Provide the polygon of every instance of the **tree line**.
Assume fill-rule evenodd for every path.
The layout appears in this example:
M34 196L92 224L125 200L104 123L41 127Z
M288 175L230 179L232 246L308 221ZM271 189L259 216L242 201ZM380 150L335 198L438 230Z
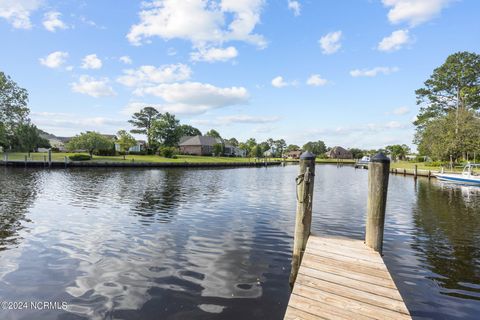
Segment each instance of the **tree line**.
M26 89L20 87L8 76L0 71L0 147L5 150L18 151L33 151L41 147L50 147L49 142L40 136L41 131L33 124L29 118L28 97L28 93Z
M446 161L471 160L474 154L480 154L480 55L469 52L458 52L449 56L441 66L433 70L432 74L424 83L424 87L415 91L417 103L420 107L420 111L414 123L416 130L414 141L418 146L418 151L420 155L428 156L434 160Z

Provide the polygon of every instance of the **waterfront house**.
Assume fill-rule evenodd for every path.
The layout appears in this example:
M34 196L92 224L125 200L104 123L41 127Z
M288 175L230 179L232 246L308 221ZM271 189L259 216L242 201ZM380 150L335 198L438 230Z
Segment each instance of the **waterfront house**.
M136 143L136 145L129 148L128 152L141 152L145 150L146 148L146 142L143 140L137 140ZM117 143L115 143L115 151L120 152L121 150L120 145Z
M352 159L353 157L352 153L349 151L340 146L335 146L330 150L325 153L325 154L328 158L335 159Z
M299 159L299 158L302 153L302 151L300 150L294 150L296 151L291 151L286 153L284 156L285 157L289 159Z
M214 146L217 144L221 144L223 147L223 154L226 156L236 156L243 157L247 155L245 151L229 144L225 143L222 139L208 136L202 136L198 135L196 136L185 136L180 139L179 145L180 153L190 155L196 155L200 156L211 155L214 153Z

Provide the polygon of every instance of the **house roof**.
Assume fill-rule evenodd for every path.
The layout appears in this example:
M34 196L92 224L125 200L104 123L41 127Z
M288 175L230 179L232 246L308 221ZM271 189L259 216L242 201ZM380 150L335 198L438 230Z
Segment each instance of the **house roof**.
M187 137L182 137L180 141L181 141L179 145L182 146L197 146L201 145L205 146L212 146L216 144L222 143L221 139L216 138L208 136L201 136L197 135L199 136Z

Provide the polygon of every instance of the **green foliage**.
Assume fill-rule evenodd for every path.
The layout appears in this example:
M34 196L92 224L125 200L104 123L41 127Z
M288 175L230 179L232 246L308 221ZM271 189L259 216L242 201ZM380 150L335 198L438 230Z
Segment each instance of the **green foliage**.
M425 87L419 89L415 91L417 98L417 104L421 105L420 112L414 124L421 131L430 120L446 115L451 111L460 108L468 110L479 110L480 106L480 55L468 52L459 52L449 56L441 66L435 69L429 79L424 82Z
M152 148L153 137L152 136L152 126L154 121L159 119L162 115L155 108L147 106L138 112L134 113L131 120L127 121L137 129L130 130L131 133L138 134L143 134L147 136L147 143L149 148Z
M410 153L410 149L407 145L403 144L404 145L400 145L396 144L398 145L390 145L385 148L388 153L391 156L392 160L404 160L407 154Z
M213 129L210 130L204 135L220 139L222 139L222 138L218 131L217 131Z
M134 137L130 134L124 130L121 130L117 132L117 139L116 143L119 145L120 151L120 152L124 153L128 153L129 149L134 146L136 145L136 141Z
M91 159L89 155L79 154L73 154L75 155L70 155L69 158L72 161L86 161Z
M171 147L177 146L181 136L181 133L179 129L179 120L175 119L175 115L168 113L163 114L157 119L153 121L151 131L152 129L152 136L154 140L164 146Z
M229 138L231 139L225 140L225 143L229 144L235 147L238 147L239 145L239 143L237 139L235 138Z
M164 146L159 148L159 154L164 157L167 158L174 158L174 156L176 156L177 149L174 147L173 147Z
M307 151L309 151L314 154L320 157L325 154L326 151L327 153L327 149L325 144L323 141L319 140L320 141L312 142L308 142L303 146L302 150Z
M459 112L452 111L445 116L430 121L423 131L421 137L418 142L418 149L420 154L429 156L435 159L448 161L451 154L455 161L467 152L480 152L480 120L475 112L461 109ZM456 124L457 118L461 125L457 128Z
M259 145L258 145L253 148L252 152L255 157L260 158L263 156L263 152L264 152L262 147Z
M190 125L180 125L178 129L179 131L179 135L180 137L185 136L195 136L202 135L201 131L198 129Z
M365 152L363 150L356 148L351 148L348 150L352 153L353 159L359 159L363 157L364 155L365 157Z
M0 147L4 147L4 149L7 145L7 137L5 127L3 124L4 123L0 123Z
M213 145L213 152L215 156L221 156L223 153L223 145L219 143Z
M287 146L286 151L287 152L295 151L299 151L300 149L301 148L297 145L291 144Z
M277 157L282 157L287 145L284 139L278 139L280 140L275 140L274 142L275 152L276 150L275 155Z
M46 148L50 147L49 141L41 137L39 131L35 125L28 123L18 124L14 132L15 145L15 149L21 151L25 151L29 152L34 151L38 148L42 147Z
M106 137L96 132L86 132L81 134L74 137L68 142L67 147L70 150L86 150L92 158L94 151L102 150L111 149L113 145L113 141Z

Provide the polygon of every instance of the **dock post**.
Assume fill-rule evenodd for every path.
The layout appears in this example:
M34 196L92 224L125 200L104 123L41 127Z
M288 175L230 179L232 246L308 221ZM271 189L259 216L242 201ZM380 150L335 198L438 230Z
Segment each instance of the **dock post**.
M414 167L414 178L417 179L418 172L418 168L416 164Z
M368 193L367 210L367 216L365 240L367 246L382 254L386 203L388 186L390 159L383 154L379 153L371 159L369 166Z
M432 178L431 177L431 172L429 169L428 174L428 179Z
M48 151L48 158L49 168L51 168L52 162L52 152L50 148Z
M4 162L5 166L7 166L8 158L8 152L5 152L4 155Z
M312 209L315 169L315 155L307 151L300 156L299 167L300 169L299 174L296 179L296 195L297 199L295 227L291 274L290 275L290 286L293 287L301 264L301 260L303 256L310 233L312 217Z
M65 156L64 159L65 168L67 168L67 162L68 164L67 156Z
M27 163L28 159L27 161L27 155L25 155L24 158L25 168L27 167Z
M43 156L44 168L46 167L46 155Z

